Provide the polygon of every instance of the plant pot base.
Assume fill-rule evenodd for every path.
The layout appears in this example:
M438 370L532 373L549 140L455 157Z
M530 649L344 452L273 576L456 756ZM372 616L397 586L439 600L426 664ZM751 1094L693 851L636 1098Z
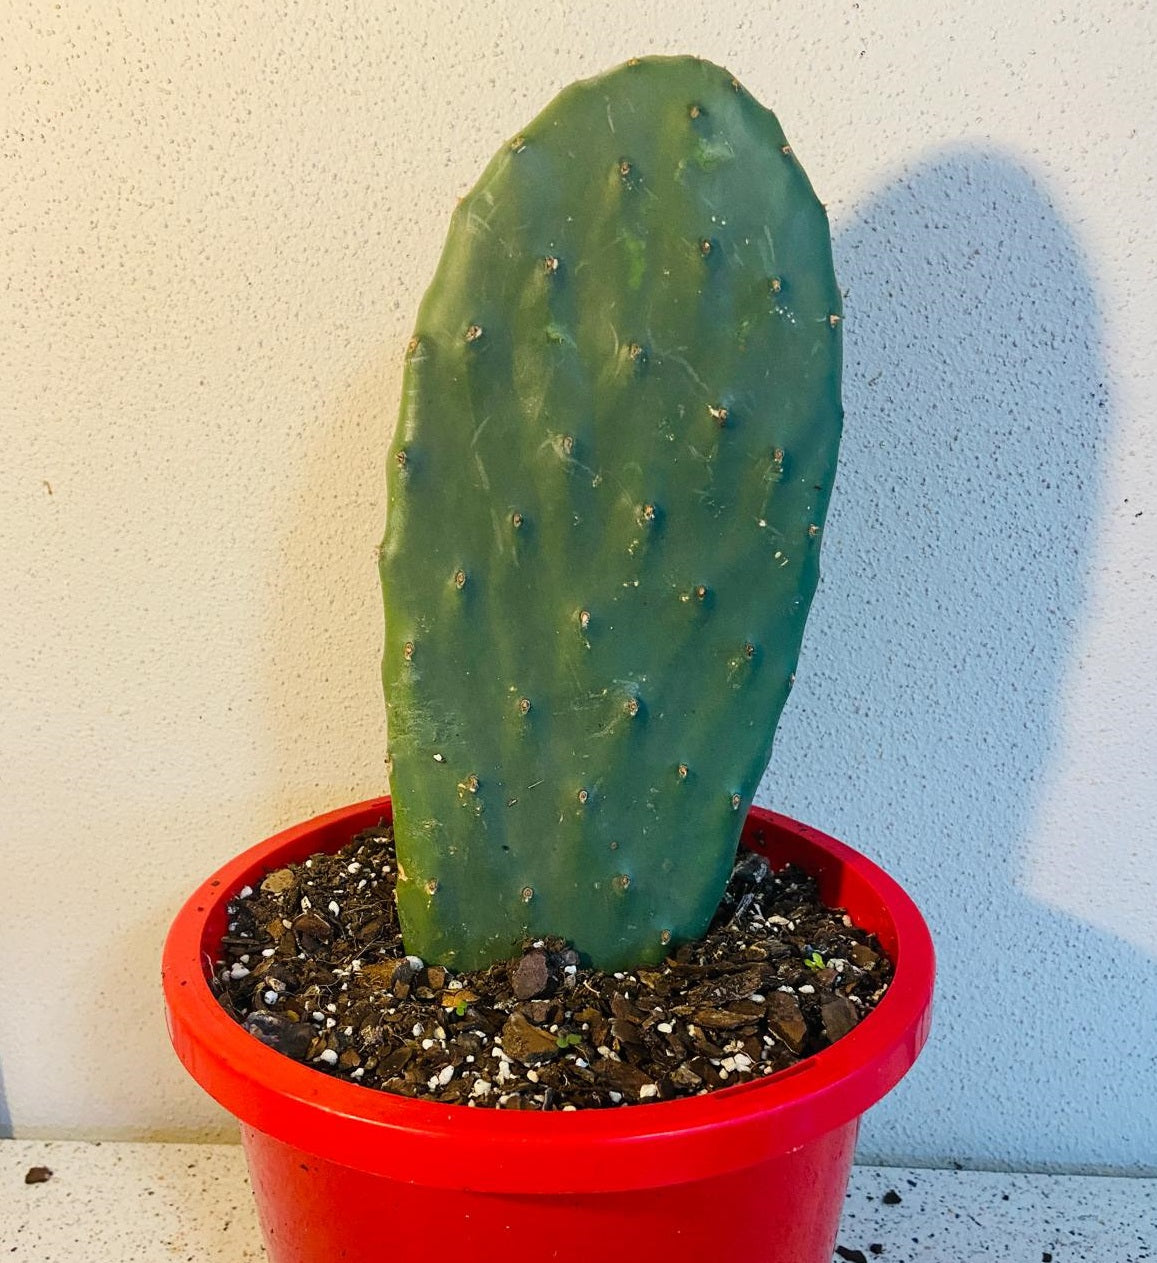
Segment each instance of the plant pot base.
M646 1190L556 1196L447 1190L373 1175L320 1159L247 1126L241 1129L270 1263L407 1263L411 1260L446 1258L471 1263L511 1263L518 1258L555 1263L589 1263L593 1259L645 1263L830 1263L852 1164L858 1125L857 1119L790 1153L723 1175ZM560 1165L569 1161L565 1149L556 1156Z

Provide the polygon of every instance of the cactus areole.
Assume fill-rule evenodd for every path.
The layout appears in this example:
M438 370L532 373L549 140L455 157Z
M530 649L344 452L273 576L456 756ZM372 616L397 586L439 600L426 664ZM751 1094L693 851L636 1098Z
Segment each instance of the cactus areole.
M498 153L457 210L407 352L400 417L389 459L388 519L380 560L386 611L384 670L399 873L398 899L407 948L430 962L471 969L513 954L527 937L560 935L605 970L654 961L706 930L723 890L791 683L812 593L841 428L841 309L825 212L774 116L719 67L694 58L644 58L568 88Z

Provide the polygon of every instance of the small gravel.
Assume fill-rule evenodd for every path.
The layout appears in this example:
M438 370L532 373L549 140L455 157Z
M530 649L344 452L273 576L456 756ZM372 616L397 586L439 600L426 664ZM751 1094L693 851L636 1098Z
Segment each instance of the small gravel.
M259 1041L321 1072L377 1090L480 1108L551 1110L623 1106L695 1095L765 1077L819 1051L854 1028L882 997L892 976L892 965L874 938L853 925L843 910L819 904L813 879L794 868L772 873L760 856L742 850L713 926L702 940L677 947L664 963L609 975L586 967L572 945L550 938L525 943L522 955L483 971L455 973L405 953L392 897L396 868L391 827L384 822L341 849L267 874L256 889L247 886L234 896L212 981L219 1002Z

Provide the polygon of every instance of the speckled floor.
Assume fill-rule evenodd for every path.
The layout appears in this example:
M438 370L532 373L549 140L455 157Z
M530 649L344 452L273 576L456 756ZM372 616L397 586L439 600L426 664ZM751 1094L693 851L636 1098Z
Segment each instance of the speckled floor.
M882 1263L976 1263L1007 1260L1025 1263L1140 1263L1157 1259L1157 1179L1058 1176L870 1167L856 1167L837 1243L847 1251L860 1250L869 1262L878 1256ZM878 1254L870 1249L873 1243L885 1247Z
M61 1142L0 1141L0 1260L22 1263L258 1263L264 1260L239 1148L235 1146ZM855 1172L840 1233L838 1263L872 1263L973 1263L1005 1259L1023 1263L1157 1263L1157 1180L1029 1175L859 1167ZM26 1173L33 1167L48 1167L53 1175L43 1183L25 1184Z

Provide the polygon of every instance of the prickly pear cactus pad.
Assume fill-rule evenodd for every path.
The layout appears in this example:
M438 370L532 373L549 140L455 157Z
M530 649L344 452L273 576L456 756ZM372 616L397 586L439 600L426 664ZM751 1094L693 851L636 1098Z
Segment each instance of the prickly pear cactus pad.
M841 310L825 213L774 117L721 68L692 58L646 58L569 88L500 151L458 208L408 350L400 418L389 459L388 516L381 565L386 608L385 681L400 879L397 894L407 948L428 961L466 968L512 954L526 936L561 935L603 969L653 961L705 931L724 888L747 807L768 761L818 575L818 551L840 437Z

